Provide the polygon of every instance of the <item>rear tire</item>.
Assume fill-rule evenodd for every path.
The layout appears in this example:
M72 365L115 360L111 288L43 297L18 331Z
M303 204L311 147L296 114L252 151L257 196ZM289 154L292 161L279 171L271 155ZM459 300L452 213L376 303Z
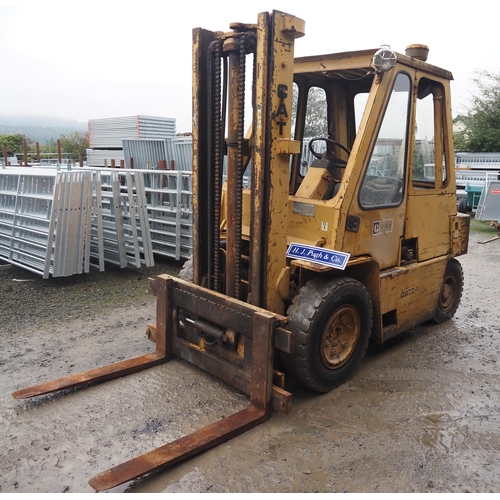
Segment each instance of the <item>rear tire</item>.
M320 392L327 392L347 381L355 371L364 355L370 337L372 322L372 306L369 294L363 284L351 278L342 278L333 279L315 278L311 280L299 291L288 310L287 314L290 319L289 328L294 335L295 343L294 354L283 354L283 362L285 371L294 377L304 387Z
M468 210L467 201L465 198L461 198L458 204L458 212L461 213L467 214Z
M463 271L460 263L457 259L453 258L448 262L445 272L434 316L432 322L436 324L440 324L452 318L459 306L463 289Z

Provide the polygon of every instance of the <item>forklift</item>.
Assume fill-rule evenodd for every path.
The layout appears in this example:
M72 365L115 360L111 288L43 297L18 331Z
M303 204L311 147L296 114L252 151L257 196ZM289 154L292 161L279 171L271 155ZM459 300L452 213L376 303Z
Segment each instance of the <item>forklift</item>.
M292 395L285 384L285 375L313 392L326 393L348 380L361 362L369 341L381 344L423 322L441 323L452 318L459 305L463 286L463 271L456 257L468 252L469 216L457 213L450 87L452 73L426 63L428 47L411 44L402 55L385 46L376 49L294 58L294 41L305 34L305 22L284 12L259 13L256 24L232 23L227 33L195 28L193 34L193 254L178 278L163 274L150 281L150 290L157 298L156 324L148 325L148 336L156 345L156 352L14 392L14 398L32 397L64 389L85 386L132 373L179 357L196 365L248 395L248 408L95 476L88 483L98 492L162 469L230 439L270 418L273 409L285 413L290 412ZM321 114L314 137L309 135L319 96Z

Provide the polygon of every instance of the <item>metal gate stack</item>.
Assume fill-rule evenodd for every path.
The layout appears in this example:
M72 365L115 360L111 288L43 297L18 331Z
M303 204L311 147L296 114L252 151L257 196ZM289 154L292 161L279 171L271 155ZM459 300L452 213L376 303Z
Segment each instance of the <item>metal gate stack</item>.
M91 194L90 174L84 171L72 172L56 172L49 170L25 169L16 168L4 170L0 173L0 255L2 259L48 278L49 274L53 276L67 276L88 271L88 259L84 258L85 246L88 246L89 210L92 201Z
M102 240L102 245L105 260L113 263L123 268L129 265L139 268L143 265L151 268L154 264L154 260L149 227L149 221L142 173L128 170L102 170L93 172L94 177L100 178L100 183L95 183L100 189L101 209L101 218L103 227Z
M143 172L149 217L150 229L153 251L156 254L174 258L178 260L182 258L189 258L192 252L192 234L193 222L192 199L192 173L184 171L147 170Z
M88 272L91 265L103 270L106 261L124 267L131 265L137 267L154 265L143 177L140 173L117 171L102 172L81 169L73 171L57 171L53 169L14 168L0 170L0 259L48 278L67 276Z

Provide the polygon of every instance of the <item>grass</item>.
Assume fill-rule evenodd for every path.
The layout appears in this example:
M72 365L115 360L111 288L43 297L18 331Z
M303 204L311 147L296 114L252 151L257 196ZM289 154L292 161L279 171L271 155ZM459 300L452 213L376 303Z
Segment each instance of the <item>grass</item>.
M491 227L491 221L488 221L478 220L474 218L473 214L471 214L470 229L473 231L487 234L491 234L492 236L498 234L498 232L495 228Z

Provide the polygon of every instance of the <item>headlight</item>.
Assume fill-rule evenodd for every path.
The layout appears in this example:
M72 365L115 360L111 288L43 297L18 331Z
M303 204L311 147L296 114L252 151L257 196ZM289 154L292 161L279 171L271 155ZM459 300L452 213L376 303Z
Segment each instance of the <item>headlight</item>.
M391 49L389 45L382 45L380 49L374 54L372 61L372 65L377 73L383 73L388 71L394 67L397 61L397 57L395 53Z

